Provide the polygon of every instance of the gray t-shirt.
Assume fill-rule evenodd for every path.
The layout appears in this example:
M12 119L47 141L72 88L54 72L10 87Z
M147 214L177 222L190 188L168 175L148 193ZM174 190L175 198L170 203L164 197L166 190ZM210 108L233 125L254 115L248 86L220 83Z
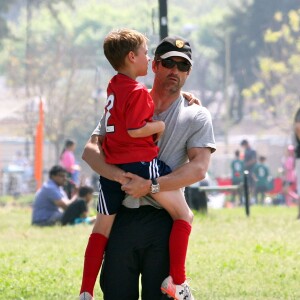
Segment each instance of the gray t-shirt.
M168 164L173 170L181 166L188 161L187 150L191 148L199 147L210 148L213 153L216 148L213 129L211 116L208 110L204 107L194 104L189 106L187 101L181 95L167 110L153 117L154 120L160 120L165 122L165 131L158 143L159 149L159 153L158 158ZM156 207L161 207L150 197L144 197L138 200L129 196L123 201L123 205L132 208L136 208L142 205L150 204ZM92 134L99 135L105 135L105 126L101 126L104 122L104 117L102 119Z

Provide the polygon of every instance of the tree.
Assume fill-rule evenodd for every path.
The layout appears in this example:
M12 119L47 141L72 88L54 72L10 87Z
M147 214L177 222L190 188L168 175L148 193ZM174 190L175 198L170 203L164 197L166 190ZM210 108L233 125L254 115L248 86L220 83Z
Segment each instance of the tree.
M80 46L74 48L74 39L76 39L76 33L68 28L66 20L63 20L63 14L58 14L53 18L54 11L50 9L38 7L38 10L32 9L31 13L32 17L30 21L30 40L26 42L28 36L24 33L28 32L28 20L21 22L21 26L15 26L11 25L11 30L14 34L15 40L6 40L7 57L5 65L6 73L13 88L20 91L25 82L26 92L24 96L30 101L36 97L46 99L46 136L55 145L57 160L61 146L65 138L73 127L79 125L74 121L76 120L80 123L89 119L89 115L92 114L92 107L84 105L90 99L93 82L93 70L87 72L85 68L82 64L84 57L81 52ZM28 128L26 132L34 138L34 125L32 121L33 112L27 109L24 113L25 120L27 120ZM31 44L28 52L27 44Z
M270 127L276 125L289 133L293 116L300 105L300 88L299 84L300 80L300 9L288 11L288 13L276 12L273 17L277 30L267 29L264 33L264 40L267 50L266 55L259 58L259 67L256 73L257 80L251 85L243 90L243 95L248 101L252 114L252 118L266 127Z
M20 91L25 85L26 89L25 96L30 102L32 98L41 97L45 99L46 109L45 121L46 127L45 136L55 145L57 160L64 140L67 136L76 132L84 132L86 137L90 134L91 130L95 125L95 118L99 119L103 108L105 99L91 99L91 95L94 89L104 89L107 81L115 72L106 60L103 54L102 45L104 37L112 28L112 24L117 27L127 27L136 28L143 32L150 32L151 16L145 3L140 3L136 6L126 11L118 10L106 3L98 4L94 2L83 4L75 11L62 1L43 1L31 0L30 13L30 21L21 14L17 24L11 22L10 29L15 36L14 40L8 39L4 40L5 46L3 64L7 78L14 89ZM28 132L32 135L32 112L29 111L27 118L29 128ZM101 78L101 84L94 80L96 68ZM141 13L137 15L135 10L137 6ZM149 17L149 26L144 20ZM81 138L79 142L84 143Z
M256 73L259 63L259 57L265 54L264 32L268 28L275 30L278 25L273 18L274 14L279 11L285 13L293 9L299 8L299 2L292 0L258 0L248 1L244 0L241 5L232 7L231 13L226 17L221 27L225 28L230 36L230 54L231 76L238 89L239 95L236 101L232 102L230 106L231 116L237 116L238 117L235 121L241 120L243 114L244 100L241 91L256 81ZM220 64L225 68L225 41L223 51L220 52L219 59Z

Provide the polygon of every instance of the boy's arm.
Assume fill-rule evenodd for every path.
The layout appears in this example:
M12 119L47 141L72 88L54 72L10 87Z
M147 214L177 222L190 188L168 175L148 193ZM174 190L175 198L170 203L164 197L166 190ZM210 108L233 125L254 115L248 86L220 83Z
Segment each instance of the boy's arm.
M132 129L127 131L129 135L133 138L138 138L147 137L164 131L165 127L165 125L163 121L153 121L151 122L147 122L146 125L140 128L136 129Z
M189 162L180 167L169 174L157 178L157 181L160 185L160 191L166 191L175 190L192 184L205 178L206 172L207 172L211 155L211 148L192 148L188 150ZM151 184L151 180L142 178L137 175L131 173L127 173L129 179L131 179L128 184L122 185L122 190L133 197L138 198L144 196L149 193Z
M111 180L116 181L123 184L129 181L125 176L125 172L116 166L105 162L105 157L101 145L102 140L104 136L92 135L88 141L83 151L82 158L95 172L104 177Z

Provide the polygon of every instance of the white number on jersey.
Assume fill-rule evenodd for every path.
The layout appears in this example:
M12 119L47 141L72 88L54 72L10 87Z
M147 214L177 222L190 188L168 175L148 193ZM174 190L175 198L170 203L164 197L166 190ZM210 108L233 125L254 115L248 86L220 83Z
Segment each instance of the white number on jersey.
M113 107L114 103L114 96L113 94L109 96L107 100L106 109L107 110L105 116L105 124L106 132L109 133L113 132L115 131L115 127L112 125L108 126L108 119L109 119L111 115L110 111Z

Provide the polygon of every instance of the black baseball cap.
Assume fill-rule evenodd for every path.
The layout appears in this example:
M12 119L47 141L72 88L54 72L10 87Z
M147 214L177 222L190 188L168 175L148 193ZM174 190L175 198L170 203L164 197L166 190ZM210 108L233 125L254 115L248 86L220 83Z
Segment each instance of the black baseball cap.
M171 57L176 56L182 57L188 60L191 65L193 64L192 57L192 51L189 42L183 38L179 36L169 36L165 38L164 38L157 47L155 51L155 55L157 55L164 59Z

